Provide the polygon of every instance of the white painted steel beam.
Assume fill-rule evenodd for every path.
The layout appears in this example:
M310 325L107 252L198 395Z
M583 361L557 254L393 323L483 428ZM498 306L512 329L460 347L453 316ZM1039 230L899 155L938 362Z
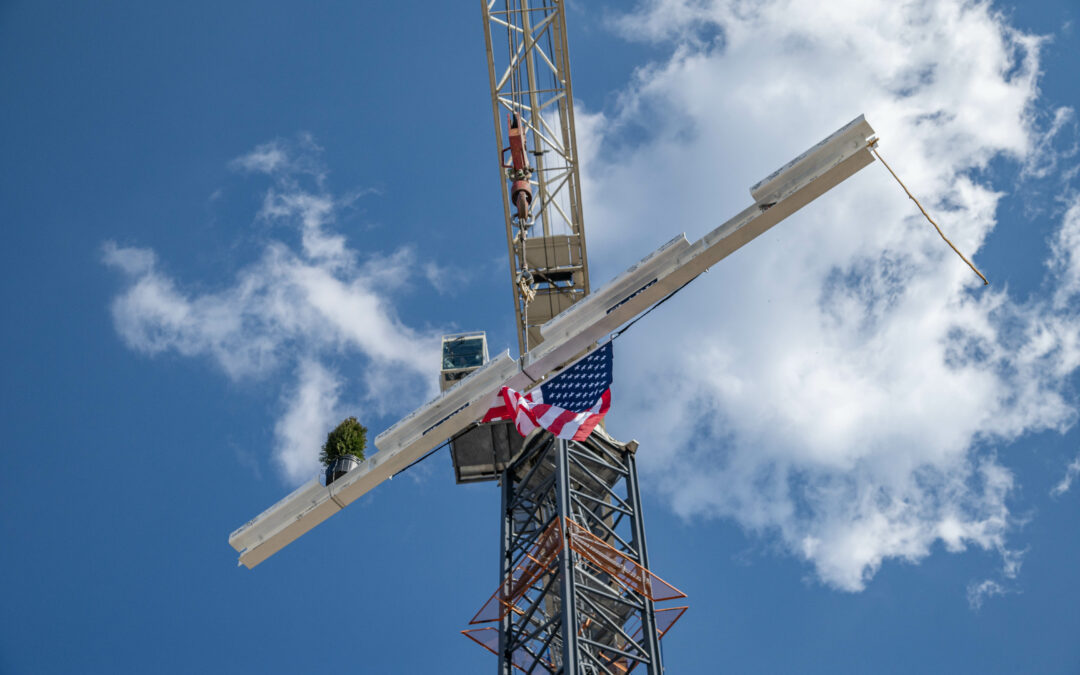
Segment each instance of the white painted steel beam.
M252 568L371 489L405 468L444 441L480 418L493 403L493 394L519 371L517 362L504 352L431 401L411 413L377 437L376 444L380 451L367 458L358 466L328 486L321 485L318 478L311 480L231 534L228 542L241 553L240 564Z
M250 569L452 436L481 419L504 384L522 392L564 367L584 350L639 315L753 239L873 161L868 145L874 131L861 115L750 189L756 202L691 245L683 234L674 238L605 285L541 326L544 342L523 356L520 364L504 353L378 435L374 443L379 451L326 488L316 479L302 486L232 534L228 542L241 553L240 563Z
M634 318L779 222L873 161L868 145L874 131L861 115L752 188L752 195L759 200L691 245L687 244L684 236L674 239L594 293L566 310L541 327L545 342L525 356L523 369L537 380L554 365L564 361Z

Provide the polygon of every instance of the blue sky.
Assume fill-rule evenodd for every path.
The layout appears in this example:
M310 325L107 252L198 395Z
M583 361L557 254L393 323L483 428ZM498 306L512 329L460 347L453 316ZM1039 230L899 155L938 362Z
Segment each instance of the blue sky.
M494 352L514 341L482 27L475 4L98 3L7 2L0 6L0 199L4 212L3 442L0 673L233 672L484 672L495 659L457 633L496 586L498 492L493 484L456 487L445 451L384 485L255 570L238 569L226 536L309 476L328 425L351 413L378 432L431 393L441 332L486 329ZM877 128L885 156L993 282L987 290L945 247L877 164L718 266L618 341L611 432L638 440L652 568L689 595L690 610L663 643L669 672L1079 672L1079 503L1080 232L1075 75L1080 59L1076 2L1000 3L742 3L654 0L634 4L572 2L568 16L594 286L683 230L692 240L749 205L749 186L860 112Z

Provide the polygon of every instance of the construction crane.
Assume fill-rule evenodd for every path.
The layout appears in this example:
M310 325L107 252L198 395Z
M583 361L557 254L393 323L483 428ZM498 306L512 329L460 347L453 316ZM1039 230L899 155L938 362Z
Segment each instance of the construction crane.
M466 635L498 656L498 673L509 674L514 667L526 672L581 673L626 672L642 665L651 673L662 673L659 639L687 609L677 605L657 611L656 602L686 597L650 571L635 460L636 443L621 443L600 427L581 441L560 439L541 429L522 439L509 421L477 426L451 439L451 453L458 482L497 479L501 487L500 582L494 593L473 617ZM482 1L496 147L500 153L505 228L520 354L524 355L544 343L543 326L588 296L590 292L564 3L524 0Z
M384 481L449 441L457 482L499 481L500 495L499 575L495 591L473 616L466 635L495 654L500 675L514 671L571 675L637 672L663 673L660 639L686 609L670 603L685 596L650 569L636 465L637 442L620 442L600 426L582 441L559 439L541 428L523 438L509 422L480 423L504 386L522 393L552 380L617 330L640 317L716 263L873 161L873 130L861 115L750 189L754 203L692 244L680 233L596 291L590 293L565 20L565 0L482 0L489 77L519 351L516 360L506 351L489 360L483 332L445 336L439 395L376 436L377 452L342 475L311 480L231 534L229 543L240 552L240 564L252 568Z

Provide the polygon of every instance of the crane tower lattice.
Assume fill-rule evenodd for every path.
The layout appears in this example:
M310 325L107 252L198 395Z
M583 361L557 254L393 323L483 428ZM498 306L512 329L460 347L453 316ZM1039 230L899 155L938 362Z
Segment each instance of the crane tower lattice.
M650 675L663 673L659 640L686 608L673 607L657 612L655 602L685 597L649 570L635 459L636 443L620 443L599 427L583 441L562 440L543 430L516 444L512 424L478 426L452 440L452 452L459 481L469 457L493 456L482 477L501 481L500 586L470 623L482 625L463 632L498 656L498 672L560 673L564 675L625 673L640 667ZM482 0L492 104L500 166L505 225L520 353L524 355L543 341L540 327L590 293L564 4L561 0L502 0Z

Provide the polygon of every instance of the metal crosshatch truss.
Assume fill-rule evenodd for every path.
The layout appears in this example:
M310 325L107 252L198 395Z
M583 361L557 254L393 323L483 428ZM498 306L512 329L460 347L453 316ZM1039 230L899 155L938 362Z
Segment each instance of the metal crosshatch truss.
M581 206L581 194L564 5L560 0L482 0L489 77L499 159L506 231L520 355L543 342L539 327L590 292L586 245ZM528 194L522 218L518 202L523 192Z
M636 443L621 444L598 427L585 441L559 440L546 431L529 437L519 458L502 476L502 582L472 619L471 625L496 624L467 630L462 633L499 656L499 675L509 675L515 668L527 673L616 674L635 671L658 675L662 672L659 641L686 609L681 607L656 608L655 603L680 599L686 596L649 569L635 461Z
M498 656L498 673L507 675L515 668L528 673L627 673L642 664L650 675L663 673L659 640L686 608L657 613L653 602L684 596L649 572L633 453L637 443L621 444L598 428L584 442L559 440L546 431L531 435L511 459L486 450L489 433L483 425L450 441L460 481L467 449L482 437L482 455L494 457L482 477L501 480L502 493L501 583L470 624L496 624L462 632ZM490 89L500 169L505 227L520 354L525 355L544 341L541 327L590 294L588 264L582 209L564 2L560 0L482 0Z

